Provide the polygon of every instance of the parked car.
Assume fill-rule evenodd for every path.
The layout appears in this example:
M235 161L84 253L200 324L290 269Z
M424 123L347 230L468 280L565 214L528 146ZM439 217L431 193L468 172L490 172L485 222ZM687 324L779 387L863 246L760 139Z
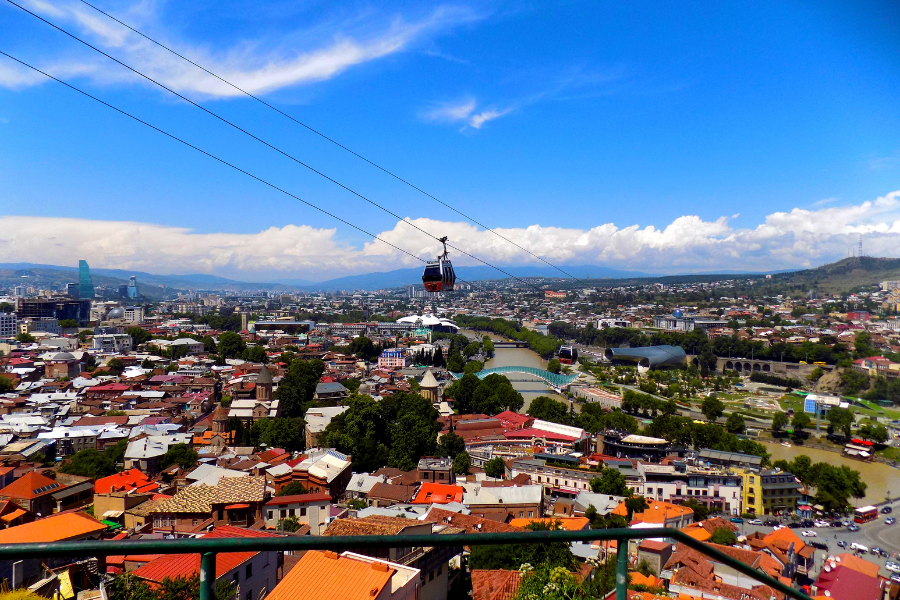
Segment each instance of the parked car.
M813 527L815 522L811 519L804 519L800 521L801 526L804 527Z
M776 531L785 527L786 526L782 524L778 524L773 527L773 531Z
M839 528L843 526L841 522L839 521L832 521L830 524L831 527L835 528Z
M779 525L780 523L777 521L773 519L769 519L764 522L764 526L770 527L774 527Z
M850 545L850 549L859 552L864 553L869 551L868 547L864 545L860 544L856 542L854 542Z
M799 523L793 522L791 523L787 524L788 528L795 529L801 528L803 526Z
M900 583L900 575L892 575L890 578L891 581L895 583Z
M826 521L822 520L818 521L814 521L814 527L818 528L822 528L829 527L830 523Z
M892 555L889 552L883 549L880 549L879 555L884 558L888 558Z
M740 517L731 517L730 520L730 522L735 523L744 523L744 520Z
M872 547L869 551L870 554L876 555L880 555L882 551L879 547L875 546L877 547Z
M852 532L860 531L860 526L854 523L855 524L851 524L847 529Z
M837 545L841 548L847 548L848 545L846 541L844 540L838 540Z
M881 513L884 514L890 514L892 511L892 507L888 506L884 506L881 510Z
M827 552L829 549L829 547L827 543L812 541L808 543L810 544L809 545L815 548L823 550Z
M817 533L814 531L810 530L806 530L800 534L804 537L817 537Z
M885 524L887 525L891 525L895 523L896 519L893 517L889 517L885 519Z
M748 526L749 525L762 526L763 524L762 520L758 519L751 519L747 521Z

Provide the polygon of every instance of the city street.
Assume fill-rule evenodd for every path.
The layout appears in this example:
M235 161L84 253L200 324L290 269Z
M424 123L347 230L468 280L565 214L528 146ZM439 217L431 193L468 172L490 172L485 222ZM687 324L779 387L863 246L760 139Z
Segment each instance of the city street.
M827 552L817 548L815 556L815 569L810 575L814 578L818 573L826 556L847 553L854 553L849 546L855 542L863 545L869 548L878 547L894 555L900 554L900 522L890 526L885 524L885 518L893 515L880 515L877 520L861 525L860 531L851 532L844 528L811 528L793 529L794 533L805 542L818 542L827 544L829 548ZM887 560L897 560L896 556L886 558L867 553L862 557L881 567L881 574L888 578L893 574L883 567ZM738 535L747 535L759 531L765 533L770 533L774 529L770 527L748 525L746 521L742 524L736 524L739 528ZM817 537L801 537L801 532L808 530L816 531ZM840 548L836 543L841 540L847 541L847 548Z

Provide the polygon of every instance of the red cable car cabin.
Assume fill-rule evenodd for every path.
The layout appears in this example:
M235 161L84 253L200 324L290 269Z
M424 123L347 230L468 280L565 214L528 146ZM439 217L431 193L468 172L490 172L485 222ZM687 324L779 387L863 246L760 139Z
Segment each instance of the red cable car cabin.
M436 261L430 261L427 263L422 276L423 284L427 292L440 292L453 291L456 277L452 264L449 260L446 248L447 237L443 237L439 239L444 245L444 252L438 257Z

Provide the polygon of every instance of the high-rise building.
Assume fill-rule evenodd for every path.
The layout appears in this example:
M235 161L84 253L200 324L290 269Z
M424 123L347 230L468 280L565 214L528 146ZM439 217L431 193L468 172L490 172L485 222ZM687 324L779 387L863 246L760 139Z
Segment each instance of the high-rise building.
M129 280L128 288L127 290L128 294L128 298L134 299L139 297L139 292L136 280L136 276L131 276Z
M88 263L84 260L79 260L79 298L89 300L94 298L95 292L90 273Z
M11 338L15 338L18 334L17 315L14 313L4 313L0 312L0 338L4 339Z
M65 291L66 295L70 297L75 299L79 298L80 290L80 284L74 283L67 283Z

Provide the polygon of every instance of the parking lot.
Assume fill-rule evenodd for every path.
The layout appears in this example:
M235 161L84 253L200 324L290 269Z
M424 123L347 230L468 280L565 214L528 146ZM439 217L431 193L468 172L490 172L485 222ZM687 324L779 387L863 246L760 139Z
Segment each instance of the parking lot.
M794 533L805 542L818 542L827 544L828 551L817 549L815 555L815 567L810 576L815 578L822 566L826 556L855 552L849 548L854 542L865 546L870 549L877 547L889 552L890 557L883 557L868 553L864 554L865 559L881 567L881 574L888 578L893 574L884 567L886 561L891 560L900 562L900 522L890 525L885 524L886 517L899 518L900 514L892 515L880 515L876 520L860 525L860 531L852 532L843 527L813 528L815 527L793 529ZM748 535L757 531L768 533L774 530L770 527L749 525L746 521L742 524L738 523L738 535ZM816 532L816 537L802 537L802 532L809 530ZM838 543L841 539L847 543L847 548L839 548Z

